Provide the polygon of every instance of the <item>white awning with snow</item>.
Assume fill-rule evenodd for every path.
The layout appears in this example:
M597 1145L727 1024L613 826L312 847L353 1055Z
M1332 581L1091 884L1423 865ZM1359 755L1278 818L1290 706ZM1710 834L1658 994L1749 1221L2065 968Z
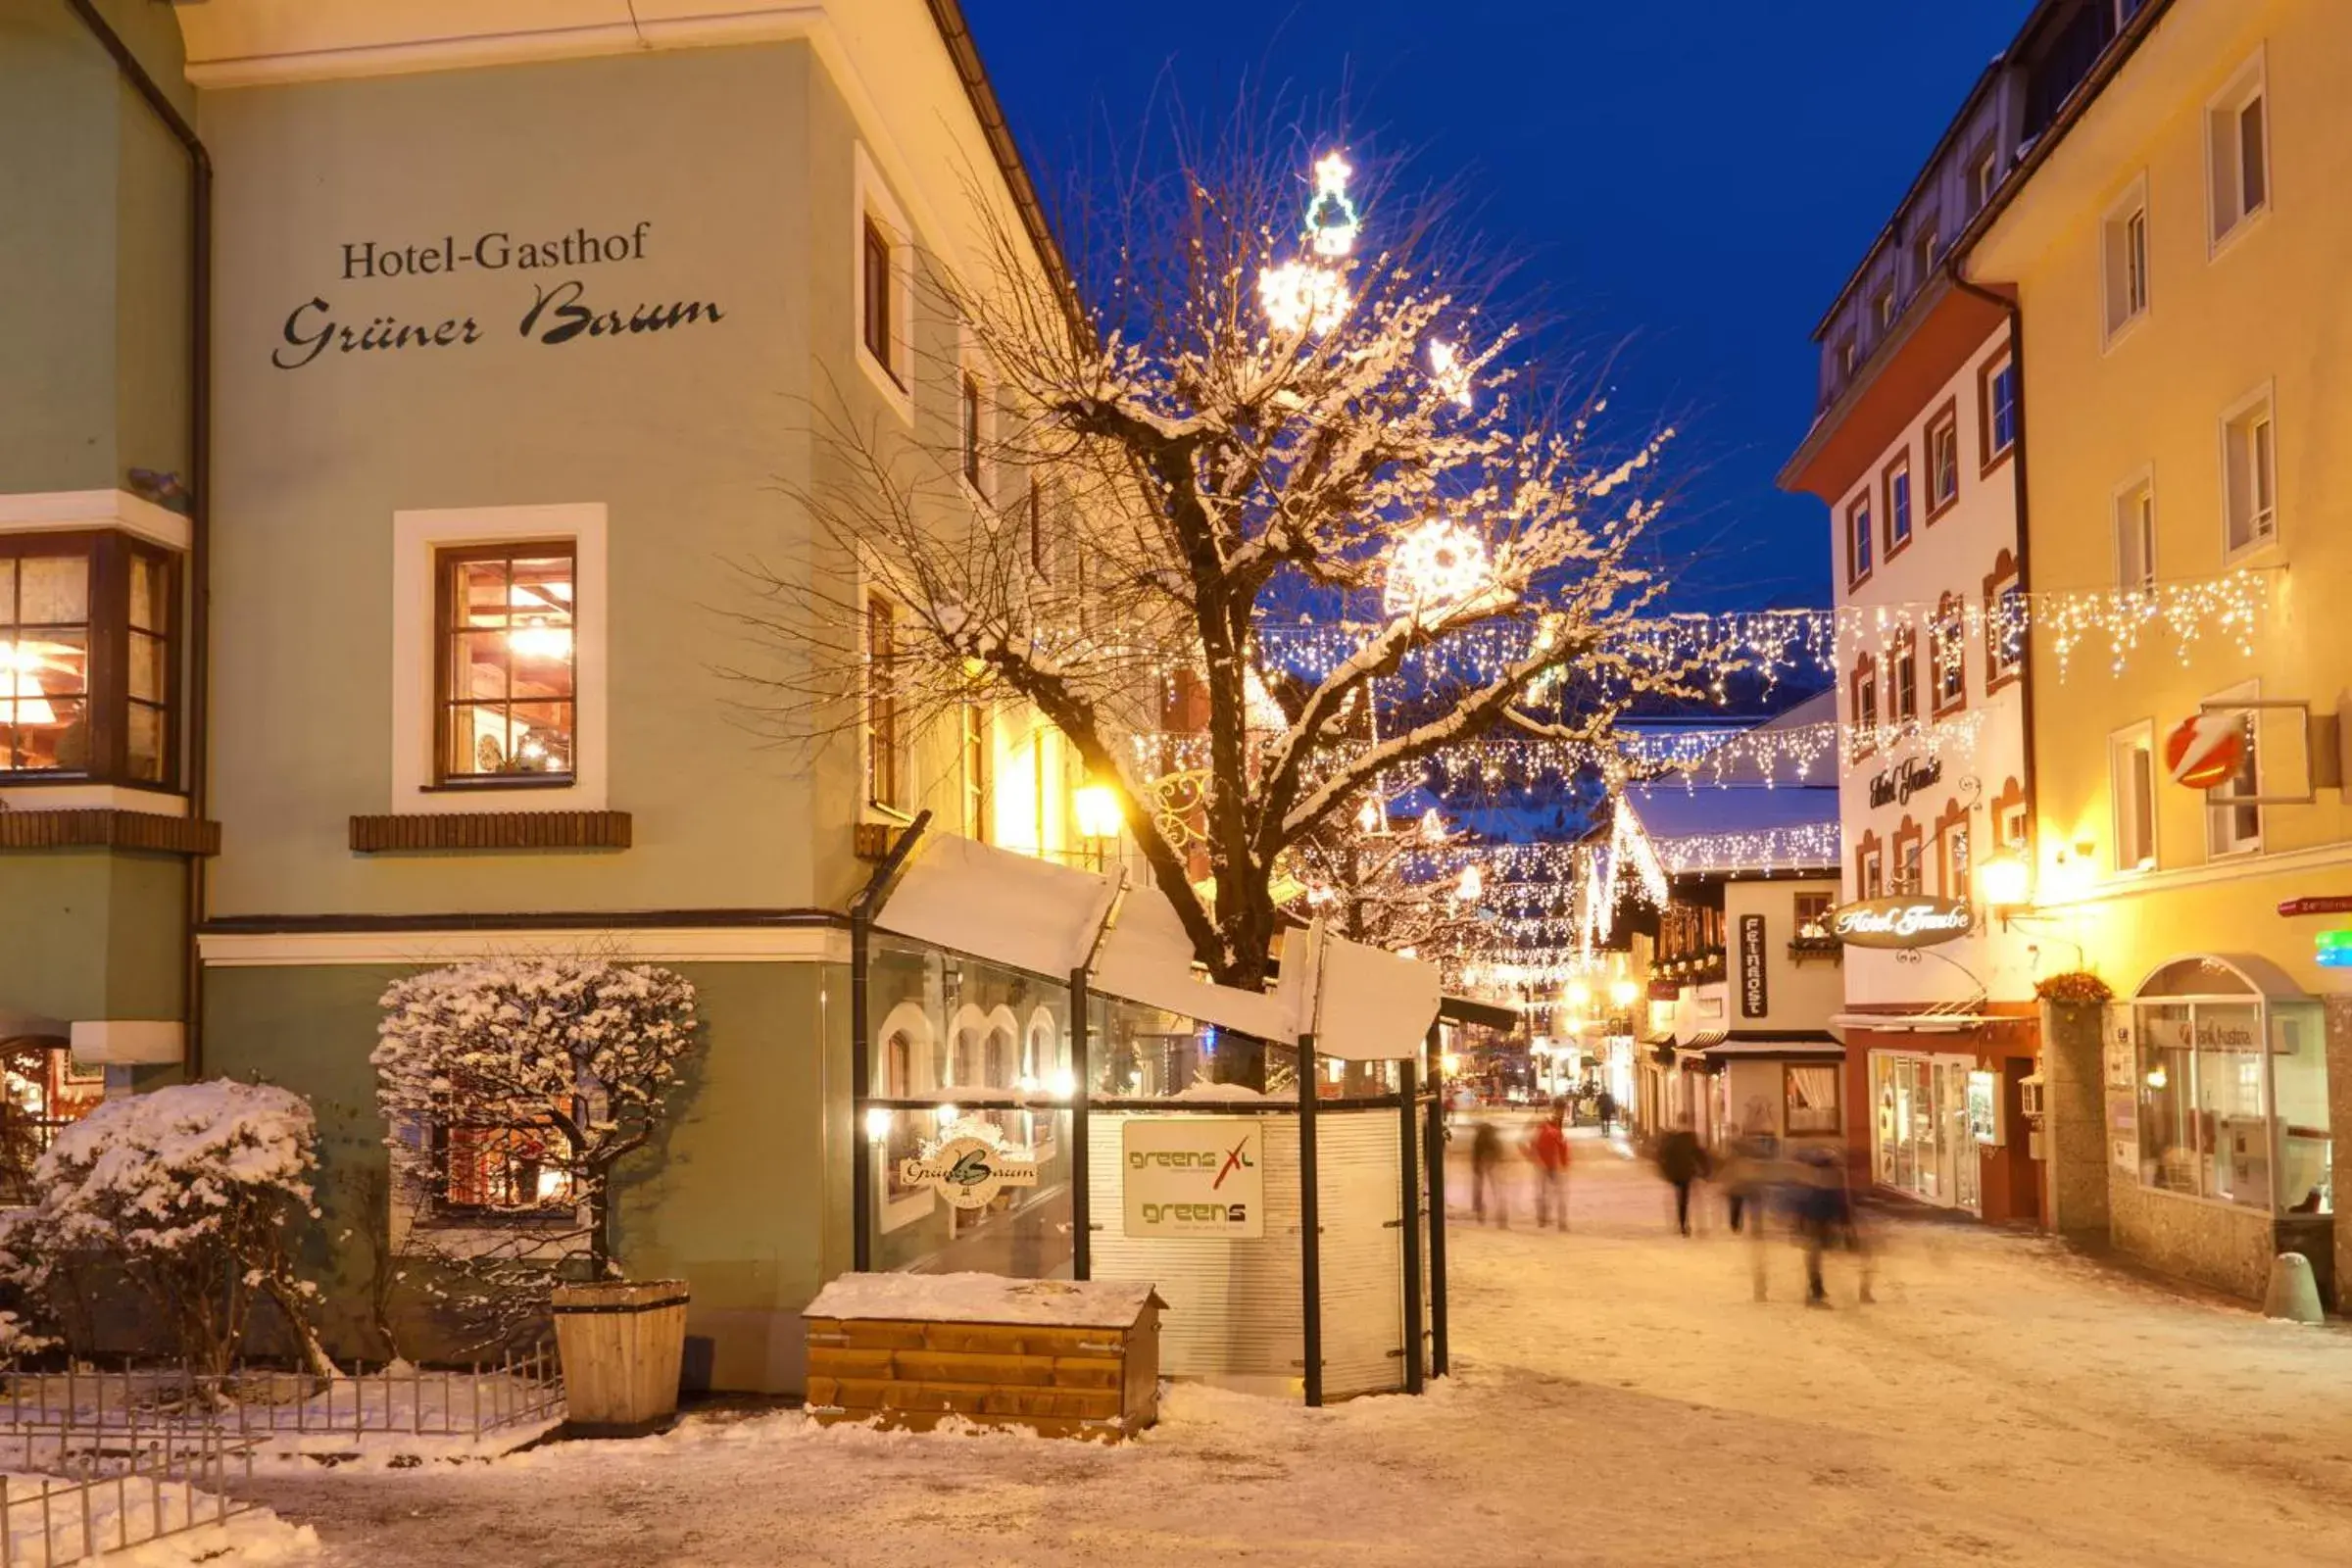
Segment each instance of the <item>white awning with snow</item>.
M1313 1028L1319 1054L1353 1060L1399 1059L1417 1054L1440 1005L1440 976L1436 966L1324 934L1319 926L1290 935L1280 981L1268 994L1216 985L1196 972L1193 947L1174 908L1156 886L1131 886L1114 912L1115 879L943 834L922 839L875 918L875 929L1054 979L1063 979L1094 956L1088 985L1095 992L1269 1041L1291 1043ZM1095 952L1106 916L1112 923Z

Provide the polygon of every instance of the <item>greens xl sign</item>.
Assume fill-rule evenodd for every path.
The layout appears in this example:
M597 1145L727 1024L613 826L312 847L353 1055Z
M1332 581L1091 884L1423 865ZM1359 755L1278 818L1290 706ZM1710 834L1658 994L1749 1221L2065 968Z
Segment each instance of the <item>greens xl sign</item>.
M1200 1238L1263 1239L1264 1193L1262 1125L1255 1117L1136 1117L1122 1124L1124 1235L1130 1239Z

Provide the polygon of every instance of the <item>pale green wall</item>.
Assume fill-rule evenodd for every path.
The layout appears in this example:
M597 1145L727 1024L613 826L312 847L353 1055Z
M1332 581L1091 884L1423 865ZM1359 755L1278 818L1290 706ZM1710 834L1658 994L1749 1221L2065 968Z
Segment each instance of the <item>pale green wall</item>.
M825 1280L849 1265L847 987L840 965L719 963L674 965L697 989L706 1047L683 1077L673 1118L659 1141L622 1168L617 1255L631 1276L686 1278L694 1293L688 1333L713 1340L713 1387L783 1392L799 1387L800 1330L796 1314ZM378 1353L364 1331L369 1253L362 1173L387 1168L369 1060L383 990L405 966L216 967L206 972L208 1073L278 1083L312 1099L321 1123L321 1222L309 1238L310 1265L329 1286L325 1316L341 1354ZM431 1353L425 1302L404 1291L398 1314L415 1328L412 1352Z
M208 93L201 122L220 173L219 409L215 805L232 845L216 875L216 913L839 905L856 883L848 847L855 746L836 743L826 763L763 744L733 707L752 694L717 671L774 664L724 613L754 604L733 564L805 550L805 528L782 485L806 476L812 231L837 226L847 274L848 204L811 203L807 147L808 49L780 44ZM347 851L347 817L392 808L392 514L399 509L605 502L611 522L611 807L635 813L635 849L618 855L357 858ZM650 220L643 262L344 282L341 246L504 229L522 237L629 230ZM725 318L646 336L542 345L517 333L537 276L582 280L594 305L715 301ZM472 346L328 355L294 371L270 365L290 311L316 295L357 325L381 313L427 323L471 314L483 334ZM515 810L563 804L521 793L492 803Z
M95 850L60 850L0 855L0 1011L21 1011L63 1021L114 1019L152 1020L182 1018L184 863L174 858Z
M192 179L188 162L163 125L120 77L112 60L59 0L0 0L0 494L120 487L130 466L185 472L188 395L187 239ZM100 7L156 76L187 101L176 26L166 7L113 2Z

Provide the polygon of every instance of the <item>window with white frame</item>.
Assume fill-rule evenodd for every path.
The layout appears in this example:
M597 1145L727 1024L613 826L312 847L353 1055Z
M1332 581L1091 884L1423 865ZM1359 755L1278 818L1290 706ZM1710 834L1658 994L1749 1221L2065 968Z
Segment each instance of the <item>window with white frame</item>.
M2144 174L2106 212L2101 228L2102 282L2105 333L2111 341L2145 313L2149 302L2148 252L2148 217L2146 183Z
M2273 540L2277 531L2277 434L2271 394L2267 387L2243 400L2224 415L2222 426L2226 550L2232 555Z
M1896 893L1917 894L1924 891L1924 840L1915 834L1907 839L1898 839L1895 847L1896 860Z
M480 794L514 788L553 792L565 809L603 809L606 790L607 512L600 504L407 511L394 514L394 809L404 812L459 812L481 809Z
M2153 590L2157 574L2155 515L2151 475L2144 472L2114 492L2113 505L2116 579L2118 587L2126 591L2145 593Z
M2155 830L2155 776L2153 723L2144 722L2111 734L2109 746L2110 780L2115 866L2120 872L2152 869L2157 861Z
M912 229L862 147L856 149L854 172L855 294L858 331L857 357L867 377L902 416L911 420L913 279Z
M967 700L962 710L962 760L965 835L979 842L989 842L993 836L994 789L994 728L989 706L984 700Z
M1874 848L1861 851L1858 868L1858 897L1868 899L1882 896L1885 890L1882 853Z
M1894 285L1890 282L1881 288L1874 297L1872 311L1874 322L1881 333L1891 327L1895 318L1896 293Z
M1910 459L1907 451L1883 470L1886 514L1886 552L1889 559L1909 543L1912 533L1913 508Z
M1973 867L1970 825L1964 817L1943 828L1939 850L1939 870L1942 896L1965 901L1971 896Z
M1915 630L1905 629L1894 641L1889 662L1889 686L1888 717L1891 723L1904 723L1916 719L1918 710L1918 670L1917 636Z
M1846 515L1849 585L1858 584L1869 577L1873 568L1872 503L1868 489L1849 504Z
M2019 431L2016 368L2013 355L2005 350L1984 364L1980 376L1980 435L1981 466L1989 467L2013 450Z
M2206 107L2207 166L2212 244L2217 249L2268 206L2270 186L2267 83L2264 58L2258 53Z
M1957 501L1959 489L1960 448L1956 409L1948 403L1926 426L1924 441L1927 466L1928 514L1931 521Z
M2019 673L2023 665L2030 613L2015 571L1995 581L1987 597L1984 631L1988 689Z
M2030 815L2028 808L2022 804L2007 806L2001 810L1998 826L2000 845L2006 849L2022 852L2028 850L2030 838Z
M2208 858L2217 858L2257 852L2263 847L2263 809L2260 806L2220 804L2261 795L2261 772L2257 710L2248 709L2235 711L2241 744L2238 765L2227 781L2204 793ZM2252 700L2260 695L2257 685L2250 683L2218 695L2210 701ZM2207 711L2229 711L2209 708Z

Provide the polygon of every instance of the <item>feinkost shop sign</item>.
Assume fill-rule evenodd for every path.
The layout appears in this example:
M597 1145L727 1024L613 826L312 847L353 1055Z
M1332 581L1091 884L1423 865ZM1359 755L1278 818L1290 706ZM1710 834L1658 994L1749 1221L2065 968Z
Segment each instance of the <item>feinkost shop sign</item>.
M538 345L637 336L715 323L725 318L720 305L708 300L608 303L620 290L593 294L581 272L590 268L629 266L647 261L655 225L642 219L625 229L604 232L582 225L568 232L518 238L509 230L491 229L466 238L453 233L411 241L349 240L340 244L339 284L360 287L399 279L514 276L522 288L511 289L510 316L469 308L413 318L366 308L351 311L320 293L295 306L286 318L270 362L279 369L298 370L333 356L424 350L463 350L505 332L504 319L514 320L513 335Z

